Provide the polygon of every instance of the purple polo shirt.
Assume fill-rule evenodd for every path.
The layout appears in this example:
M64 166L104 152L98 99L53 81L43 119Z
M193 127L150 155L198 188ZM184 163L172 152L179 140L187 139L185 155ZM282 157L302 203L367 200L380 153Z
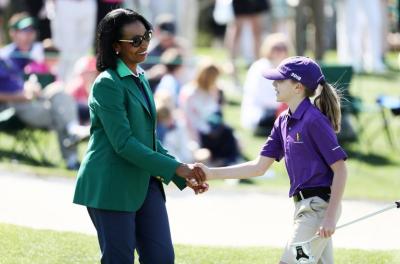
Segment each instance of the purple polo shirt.
M328 187L332 185L333 176L333 172L330 166L337 161L347 159L347 155L338 143L337 138L331 125L327 117L324 115L306 98L300 104L292 116L288 110L282 113L276 120L273 128L261 152L262 156L274 158L278 161L284 157L286 166L290 180L290 186L289 197L301 190L316 187Z

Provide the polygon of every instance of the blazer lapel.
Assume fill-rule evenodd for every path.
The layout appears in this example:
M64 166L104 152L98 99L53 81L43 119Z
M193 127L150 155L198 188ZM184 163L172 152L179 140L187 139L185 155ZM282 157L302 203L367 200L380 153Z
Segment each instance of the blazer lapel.
M123 78L123 83L126 87L128 91L136 97L146 110L151 117L153 116L146 101L141 92L139 87L137 87L136 82L131 79L129 79L133 77L127 77Z
M144 90L146 94L148 99L149 99L150 107L150 111L152 115L152 116L156 116L156 109L154 100L152 92L148 83L144 78L144 75L141 75L140 78L140 82L143 84Z

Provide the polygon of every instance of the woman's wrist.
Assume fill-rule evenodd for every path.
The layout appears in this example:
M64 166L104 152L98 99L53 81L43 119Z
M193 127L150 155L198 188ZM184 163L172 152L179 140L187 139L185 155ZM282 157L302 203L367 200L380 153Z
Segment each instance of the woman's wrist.
M177 168L175 172L177 175L181 177L186 178L189 171L190 171L189 167L185 163L181 163Z

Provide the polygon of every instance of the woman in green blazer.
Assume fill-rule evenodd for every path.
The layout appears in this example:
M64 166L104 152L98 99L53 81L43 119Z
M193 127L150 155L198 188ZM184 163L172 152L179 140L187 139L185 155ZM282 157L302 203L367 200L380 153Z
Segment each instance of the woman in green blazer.
M204 182L205 176L201 170L178 162L164 150L156 136L156 114L154 102L147 79L138 64L145 60L150 39L152 35L152 26L143 16L131 10L125 9L116 9L107 14L99 24L97 36L98 51L97 68L101 73L94 83L89 100L91 131L88 149L79 171L75 190L74 203L86 206L97 233L102 254L101 263L134 263L134 249L138 251L140 263L174 263L174 254L165 205L165 196L162 183L168 184L171 180L181 189L185 188L187 183L197 194L208 190L208 185Z

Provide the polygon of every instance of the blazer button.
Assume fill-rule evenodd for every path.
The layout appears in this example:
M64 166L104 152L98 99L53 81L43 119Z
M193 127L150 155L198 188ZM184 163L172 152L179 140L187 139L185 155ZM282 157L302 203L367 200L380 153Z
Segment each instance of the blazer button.
M164 182L164 179L162 177L158 176L155 177L159 180L159 181Z

